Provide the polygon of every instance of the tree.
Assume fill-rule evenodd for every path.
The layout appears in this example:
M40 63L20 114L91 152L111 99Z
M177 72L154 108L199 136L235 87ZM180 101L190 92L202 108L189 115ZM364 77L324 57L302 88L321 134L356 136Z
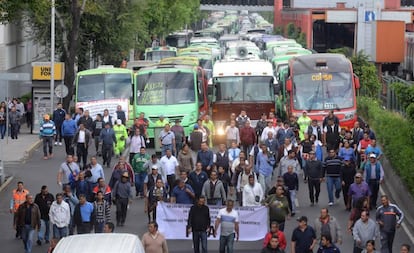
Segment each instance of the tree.
M372 98L377 98L381 88L381 84L378 78L378 73L376 68L374 64L369 62L369 58L362 50L355 55L350 58L351 63L352 61L353 69L354 73L359 77L361 86L360 90L363 95L368 96Z
M165 35L194 21L200 16L199 0L92 0L74 0L68 1L56 0L56 53L65 64L65 83L68 87L69 94L63 101L64 107L68 109L75 89L74 84L76 69L82 70L89 67L89 60L93 58L100 63L118 65L127 56L130 49L143 50L149 41L152 34ZM6 23L10 22L31 25L34 31L34 37L49 48L50 40L50 16L51 0L43 0L30 1L24 0L0 0L0 23Z

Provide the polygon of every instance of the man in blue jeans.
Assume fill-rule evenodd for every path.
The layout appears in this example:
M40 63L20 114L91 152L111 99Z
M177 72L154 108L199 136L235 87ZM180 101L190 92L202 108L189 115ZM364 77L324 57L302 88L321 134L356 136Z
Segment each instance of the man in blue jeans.
M25 253L32 253L33 239L35 230L39 230L41 226L41 220L40 222L41 217L39 207L34 203L34 199L32 195L28 194L24 203L20 205L17 211L17 215L16 226L22 227L21 234L24 245Z
M216 231L221 223L220 241L219 252L222 253L233 253L233 248L234 240L239 241L239 215L237 211L233 209L234 204L234 200L227 200L226 207L219 210L215 223L214 235L216 236Z
M335 195L336 199L340 199L341 185L341 176L340 178L342 167L343 169L343 163L340 157L336 155L336 153L334 149L330 149L329 152L328 156L325 160L323 168L323 173L321 174L326 176L327 187L329 202L329 206L332 206L334 203L333 191L335 188Z
M211 220L208 206L205 205L206 199L204 196L200 196L197 201L197 203L190 208L188 219L187 228L187 235L192 232L194 251L194 253L200 253L200 241L201 243L201 253L207 253L207 232L209 229Z

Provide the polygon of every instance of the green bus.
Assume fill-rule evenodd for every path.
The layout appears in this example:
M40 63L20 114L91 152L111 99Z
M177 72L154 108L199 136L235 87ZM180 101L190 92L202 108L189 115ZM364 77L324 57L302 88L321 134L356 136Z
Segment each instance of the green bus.
M127 125L132 125L133 119L135 114L133 111L134 107L131 106L132 102L131 100L133 89L133 71L125 68L114 68L116 67L105 65L107 66L99 66L98 68L77 72L75 83L76 87L75 98L75 102L76 108L82 108L85 110L89 110L90 115L93 119L98 114L103 114L104 109L108 109L114 121L117 118L113 116L119 104L126 113Z
M176 120L180 120L187 136L190 133L198 118L201 118L208 113L209 104L207 98L207 81L204 70L200 67L198 59L193 57L174 57L164 59L158 64L140 69L135 75L134 101L134 105L137 115L142 112L144 113L149 122L147 133L149 138L154 138L155 133L154 128L163 126L156 125L156 122L161 114L172 124Z

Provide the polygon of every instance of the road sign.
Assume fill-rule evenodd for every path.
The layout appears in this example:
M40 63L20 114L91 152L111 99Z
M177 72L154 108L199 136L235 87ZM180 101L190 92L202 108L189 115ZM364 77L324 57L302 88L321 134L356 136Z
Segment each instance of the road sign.
M66 85L62 84L61 84L57 86L56 85L55 91L54 89L55 95L59 98L63 98L67 96L68 94L68 89Z
M5 81L29 81L31 80L30 75L29 73L0 73L0 80Z
M51 79L51 63L49 62L33 62L32 65L32 70L33 72L32 79L35 80L43 81L47 81ZM60 62L56 62L54 65L54 80L63 80L64 78L64 63Z
M376 20L376 15L374 11L365 11L365 22L371 22Z

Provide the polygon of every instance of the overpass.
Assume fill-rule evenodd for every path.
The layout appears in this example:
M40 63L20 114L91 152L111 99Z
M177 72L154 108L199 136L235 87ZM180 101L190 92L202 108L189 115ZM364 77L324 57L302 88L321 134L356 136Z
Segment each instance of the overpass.
M243 10L254 11L269 11L274 12L274 0L200 0L200 9L203 10L219 11L228 10L233 10L239 11Z

